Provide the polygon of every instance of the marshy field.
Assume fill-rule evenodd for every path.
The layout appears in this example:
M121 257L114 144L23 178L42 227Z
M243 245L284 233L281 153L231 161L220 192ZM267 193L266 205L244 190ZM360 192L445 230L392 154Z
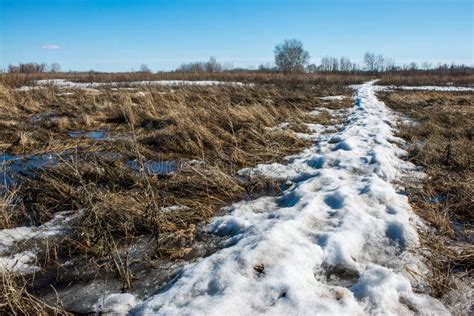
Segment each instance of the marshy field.
M0 92L0 309L7 314L28 315L108 313L167 314L217 313L250 301L250 307L241 306L243 313L304 313L309 305L329 313L377 313L377 309L406 314L470 314L472 296L474 189L474 73L445 74L421 72L290 74L271 72L171 73L81 73L1 74ZM314 304L311 295L321 299Z

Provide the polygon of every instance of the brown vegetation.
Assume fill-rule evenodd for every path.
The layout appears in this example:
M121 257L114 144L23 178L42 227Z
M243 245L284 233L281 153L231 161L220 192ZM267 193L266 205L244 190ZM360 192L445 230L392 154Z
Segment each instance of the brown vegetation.
M314 87L329 89L355 83L360 83L367 80L368 76L363 74L298 74L288 74L273 72L252 72L248 71L238 72L239 71L219 72L197 73L189 72L184 73L180 72L169 72L155 73L141 72L119 73L101 73L95 72L73 73L40 73L32 74L10 73L0 75L3 86L13 88L18 88L22 86L34 84L34 80L49 79L65 79L77 82L119 82L142 81L165 80L209 80L230 81L247 83L266 84L273 84L279 86L306 88ZM316 93L325 92L317 88Z
M408 86L427 85L431 86L435 85L443 86L447 85L462 86L473 86L474 80L474 71L469 69L460 73L452 73L448 71L411 71L405 72L383 73L378 75L379 80L378 84L383 85Z
M0 129L0 146L5 153L28 159L47 153L53 163L15 174L18 185L3 195L0 217L1 228L10 228L20 225L38 225L52 219L57 212L70 211L76 216L68 225L69 233L54 241L36 241L44 249L38 260L42 270L33 277L24 276L21 295L49 295L52 283L58 289L74 282L106 277L120 280L123 292L132 287L137 271L144 268L140 264L192 258L202 254L194 247L202 225L223 206L237 199L249 199L261 194L278 194L280 185L264 179L245 178L236 174L239 169L264 162L280 161L286 156L297 152L311 144L297 137L294 130L304 131L304 122L329 122L327 112L318 117L309 116L308 111L329 103L321 101L318 96L352 93L345 86L347 80L321 79L314 85L303 84L298 80L285 82L281 76L280 83L238 87L229 85L164 87L158 86L103 88L95 90L63 89L51 86L27 91L17 91L4 87L0 87ZM149 162L175 163L176 170L154 173L149 170ZM129 248L144 240L151 246L139 254L129 255ZM343 101L330 101L330 106L337 108L349 107L352 101L348 98ZM290 129L269 129L283 122L290 122ZM6 283L1 290L5 299L13 288ZM73 261L74 273L64 265L68 261ZM11 308L12 312L23 313L22 307ZM15 246L22 250L29 245L23 243ZM7 169L16 162L8 161L4 163ZM97 138L86 132L101 132Z
M388 106L407 115L413 122L401 125L399 135L410 143L407 159L423 168L428 177L423 181L422 186L415 184L408 187L408 196L415 211L436 230L432 231L422 231L422 241L432 267L433 274L429 279L432 289L432 296L441 297L457 287L457 281L474 269L474 251L472 245L474 210L474 146L473 142L474 128L474 93L400 92L382 93L381 97Z

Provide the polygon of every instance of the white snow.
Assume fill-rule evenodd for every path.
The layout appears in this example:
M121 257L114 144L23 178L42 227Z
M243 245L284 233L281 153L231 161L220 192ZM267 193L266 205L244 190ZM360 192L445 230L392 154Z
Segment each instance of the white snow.
M388 86L378 85L376 87L376 91L382 91L403 90L426 91L450 92L467 92L474 91L474 87L451 86L398 86L392 85Z
M266 127L264 128L270 131L276 131L285 130L289 128L290 127L290 123L288 122L283 122L278 125L273 127Z
M331 116L340 117L346 116L352 109L344 109L346 108L340 109L332 109L324 107L319 107L309 113L312 115L320 115L326 112Z
M93 307L96 313L106 314L121 315L126 315L129 310L138 303L134 296L130 294L126 293L118 293L116 294L111 294L101 298Z
M0 230L0 272L5 271L20 273L31 273L36 271L40 268L34 266L36 256L34 249L17 253L10 253L15 243L27 240L40 239L46 238L64 233L65 227L65 223L75 218L76 217L69 212L61 212L56 214L54 218L40 226L36 227L29 227L23 226L10 229L6 229Z
M343 95L338 95L340 96L332 96L320 97L321 100L330 101L334 101L343 100L347 97Z
M147 94L146 93L142 91L139 91L134 94L136 97L146 97Z
M17 91L28 91L34 89L38 89L50 85L56 86L61 88L80 89L88 89L92 91L98 91L93 88L106 87L116 87L124 85L131 86L144 86L151 85L174 86L188 85L197 86L227 85L238 86L252 86L252 84L245 84L241 82L234 82L216 81L206 80L198 81L176 80L167 80L145 81L117 82L95 82L87 83L73 82L63 79L46 79L44 80L39 80L35 81L36 86L25 86L15 89Z
M407 197L395 191L395 182L400 175L412 171L414 166L398 158L405 152L395 145L404 141L393 136L395 117L376 97L373 81L359 86L353 111L346 126L335 134L322 134L313 147L291 158L288 165L275 164L258 166L254 171L266 176L288 180L288 188L281 197L264 197L251 201L242 201L227 208L227 215L215 218L208 226L209 232L225 237L224 248L209 256L184 267L182 273L161 292L136 305L131 314L186 315L360 315L367 314L408 315L418 313L429 315L449 314L440 302L426 295L414 293L406 267L421 273L427 273L418 255L406 249L415 249L419 244L415 225L418 221L408 203Z
M40 269L34 265L36 260L36 256L33 252L29 251L25 251L13 255L8 257L0 257L0 273L8 272L12 273L25 274L34 273Z
M3 253L8 252L15 241L23 240L29 238L33 235L31 227L20 226L22 227L18 227L10 229L6 229L0 230L0 254Z
M42 86L21 86L23 87L12 89L15 91L28 91L33 90L45 88Z

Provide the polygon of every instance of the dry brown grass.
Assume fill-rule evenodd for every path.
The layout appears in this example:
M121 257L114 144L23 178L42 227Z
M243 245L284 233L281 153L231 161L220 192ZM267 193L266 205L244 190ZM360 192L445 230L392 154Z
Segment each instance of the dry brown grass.
M18 192L18 188L9 188L11 189L0 191L0 229L7 229L16 227L20 223L24 222L26 216L25 211L21 206L21 204L17 196Z
M473 144L474 110L474 93L401 92L382 93L382 98L388 106L409 116L415 123L401 125L399 135L411 144L408 150L408 159L417 165L423 166L428 176L421 186L413 185L408 188L409 198L414 210L436 230L434 231L422 231L422 240L424 248L428 251L433 274L429 279L434 297L441 297L456 287L456 277L464 275L474 268L474 250L470 239L474 230L473 224L474 216L474 148Z
M16 153L57 151L59 141L66 147L77 146L78 142L90 144L87 140L72 139L65 133L76 130L110 130L117 133L129 133L132 125L138 138L145 143L153 143L153 138L168 139L183 147L184 152L193 152L195 157L204 145L220 146L217 141L234 143L231 134L239 133L253 123L259 134L264 127L268 127L284 118L299 123L305 116L304 110L318 105L318 99L307 92L283 90L269 86L257 88L222 87L182 87L174 90L164 87L153 87L145 88L146 96L137 96L134 91L116 91L108 89L103 91L98 95L82 90L74 90L75 96L58 97L54 87L24 92L10 92L2 97L5 110L0 117L0 122L11 127L1 135L0 140L7 151ZM198 148L191 148L191 142L197 144ZM15 127L11 122L23 122ZM170 138L169 134L178 135Z
M0 310L2 314L7 315L73 315L63 310L60 306L51 305L39 299L30 293L28 287L30 283L25 277L7 272L2 272L0 275L1 279L0 286Z
M196 73L165 72L161 73L93 73L89 72L83 73L47 73L25 74L4 74L0 75L0 81L4 86L12 88L18 88L22 86L34 84L34 80L51 79L64 79L77 82L119 82L142 81L167 80L208 80L229 81L249 83L270 84L289 87L316 86L333 89L337 86L344 86L349 84L365 82L369 76L362 74L289 74L270 72L250 72Z
M4 86L14 88L34 84L34 80L47 79L63 79L80 82L120 82L166 80L206 80L235 81L249 83L270 84L289 87L317 86L320 92L321 88L333 90L338 85L345 85L367 81L376 77L381 79L380 84L389 85L444 85L449 84L465 86L472 86L474 79L474 73L472 69L461 71L405 71L374 74L368 73L357 73L353 74L343 73L290 74L267 72L234 72L212 73L181 73L177 72L151 73L50 73L24 74L4 74L0 76L0 81Z
M474 82L474 72L471 68L470 70L460 71L458 73L454 73L439 71L429 71L425 72L419 71L414 71L379 74L380 81L377 84L388 85L395 85L399 86L406 85L410 86L425 85L438 85L443 86L447 85L468 86L473 86Z
M350 99L330 103L321 101L318 97L333 94L350 95L351 91L333 79L319 82L315 85L304 85L290 78L286 84L267 84L241 87L227 86L184 86L176 87L144 86L138 90L102 88L97 91L51 87L26 91L1 88L0 141L3 151L28 157L44 153L52 154L56 163L31 171L20 178L15 194L5 195L0 214L3 228L27 224L38 225L52 219L57 212L70 211L77 215L68 225L69 233L49 244L39 243L36 248L45 250L37 254L42 270L35 277L35 283L27 276L27 290L40 296L51 291L48 284L62 285L111 275L122 282L123 292L134 286L136 261L193 259L197 237L205 223L222 207L235 200L254 198L262 194L278 194L280 184L267 179L245 178L236 175L237 170L264 162L274 162L299 151L311 144L297 137L294 131L305 131L305 122L331 123L331 117L325 113L316 118L307 113L320 105L341 108L350 106ZM148 160L161 161L173 160L178 162L179 170L169 174L151 174L144 168ZM70 137L68 132L77 131L107 131L106 139L91 139L86 136ZM142 240L148 240L147 253L131 256L128 250ZM290 128L283 130L268 129L284 122L290 122ZM141 170L133 170L126 164L132 159ZM75 263L75 274L64 263L71 260ZM65 91L75 94L63 95ZM167 207L176 207L168 212Z

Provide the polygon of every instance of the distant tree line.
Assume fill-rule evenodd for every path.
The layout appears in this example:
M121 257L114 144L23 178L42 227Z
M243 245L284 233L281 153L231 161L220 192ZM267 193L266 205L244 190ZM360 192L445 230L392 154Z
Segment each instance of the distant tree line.
M216 57L210 57L208 61L202 62L196 62L184 63L180 65L176 72L181 72L202 73L213 73L232 70L235 69L231 64L224 64L217 62Z
M323 57L319 65L313 64L309 64L309 53L303 47L303 42L293 39L291 40L285 40L283 43L276 45L274 52L275 56L275 67L261 65L258 69L262 71L299 72L315 73L316 72L342 72L359 73L363 72L367 73L391 72L402 71L427 71L450 72L461 72L471 70L473 68L465 65L447 64L440 64L436 66L428 62L424 62L420 64L413 62L402 65L397 65L394 59L376 53L368 52L364 54L362 66L352 61L347 57Z
M347 57L338 57L326 56L321 58L319 65L309 63L310 59L309 53L305 50L301 41L294 39L286 39L281 43L276 45L274 51L274 64L267 63L259 65L257 69L238 68L234 68L233 65L219 63L215 57L210 57L208 61L183 63L174 72L193 73L215 73L227 71L238 72L258 71L256 72L315 73L317 72L328 73L332 72L355 73L405 72L426 71L446 73L457 73L469 71L473 71L472 66L452 64L442 64L434 65L428 62L424 62L420 64L413 62L401 65L397 65L394 59L376 53L370 52L365 53L362 60L362 65L352 61ZM45 63L20 63L17 65L9 65L6 72L13 73L39 73L50 72L52 73L61 72L61 66L57 63L53 63L49 65ZM145 64L142 64L137 72L144 73L152 73L151 69Z
M28 63L20 63L17 65L9 65L7 68L7 72L12 73L36 73L53 72L51 73L61 72L61 68L59 64L57 63L53 63L49 65L45 63L37 63L32 62Z

